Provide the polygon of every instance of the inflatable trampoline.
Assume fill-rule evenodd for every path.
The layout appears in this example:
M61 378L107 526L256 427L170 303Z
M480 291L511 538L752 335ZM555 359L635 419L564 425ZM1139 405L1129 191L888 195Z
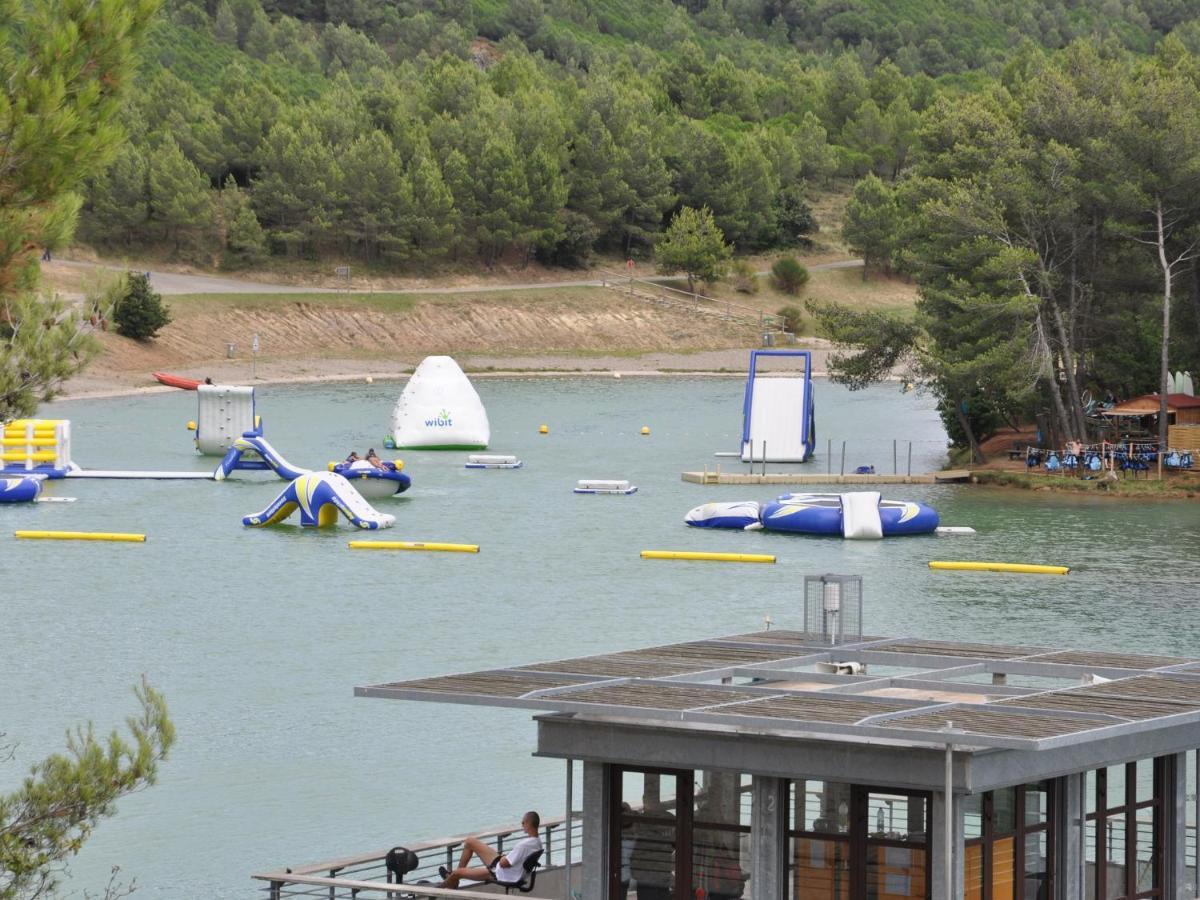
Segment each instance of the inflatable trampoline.
M762 530L819 535L838 536L850 539L876 539L881 537L934 533L940 521L937 512L925 504L902 500L884 500L878 492L861 491L842 494L784 494L774 501L763 503L748 501L732 503L708 503L693 509L684 517L687 525L698 527Z

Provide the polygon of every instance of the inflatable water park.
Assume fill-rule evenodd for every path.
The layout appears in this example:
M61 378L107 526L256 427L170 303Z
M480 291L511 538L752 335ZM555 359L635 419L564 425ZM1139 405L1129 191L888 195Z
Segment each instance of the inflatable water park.
M885 537L936 533L939 523L938 513L931 507L915 501L883 499L878 491L857 491L839 494L787 493L767 503L752 501L707 503L690 510L685 517L686 524L693 527L767 531L842 537L848 539L879 539Z

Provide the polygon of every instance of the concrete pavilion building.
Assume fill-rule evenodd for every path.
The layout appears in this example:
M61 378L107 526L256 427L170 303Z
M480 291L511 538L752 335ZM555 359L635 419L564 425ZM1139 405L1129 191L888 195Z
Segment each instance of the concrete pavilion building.
M1197 752L1200 742L1200 659L1133 653L861 635L861 579L841 575L806 578L804 631L769 630L564 660L358 687L357 696L529 709L536 713L536 756L567 761L567 797L577 768L582 765L582 814L544 823L546 856L535 894L569 900L1137 900L1196 898ZM262 874L272 896L358 897L364 890L400 891L380 871L383 852ZM427 873L461 849L463 836L422 845ZM516 828L489 833L502 848ZM445 895L434 888L411 888L415 896Z
M1195 799L1188 789L1200 740L1200 660L1142 654L871 637L831 646L827 634L773 630L587 657L356 688L358 696L525 708L537 711L537 756L583 762L583 845L575 885L585 900L752 897L758 900L900 900L910 898L997 900L1195 898Z

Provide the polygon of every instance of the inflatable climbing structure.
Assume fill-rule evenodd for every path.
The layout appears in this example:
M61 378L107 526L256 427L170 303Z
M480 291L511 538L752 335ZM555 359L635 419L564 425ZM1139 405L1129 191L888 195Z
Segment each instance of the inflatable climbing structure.
M290 483L268 507L258 513L243 517L243 525L260 527L279 524L299 509L302 526L327 526L336 524L339 514L343 515L358 528L372 530L391 527L395 521L394 516L376 511L341 474L312 472L301 476Z
M438 450L486 450L490 437L490 428L486 411L476 391L457 363L448 356L431 356L423 360L409 379L394 409L392 424L392 439L396 448Z

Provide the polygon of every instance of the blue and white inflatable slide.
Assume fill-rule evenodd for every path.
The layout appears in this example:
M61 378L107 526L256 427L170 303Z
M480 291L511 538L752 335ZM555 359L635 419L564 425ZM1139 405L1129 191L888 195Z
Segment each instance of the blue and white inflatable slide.
M776 462L805 462L812 458L815 444L815 431L811 352L804 350L753 350L751 354L744 399L741 456L743 462L765 461ZM758 376L757 367L760 357L795 357L804 360L803 374L780 376Z

